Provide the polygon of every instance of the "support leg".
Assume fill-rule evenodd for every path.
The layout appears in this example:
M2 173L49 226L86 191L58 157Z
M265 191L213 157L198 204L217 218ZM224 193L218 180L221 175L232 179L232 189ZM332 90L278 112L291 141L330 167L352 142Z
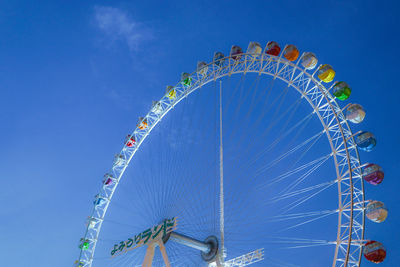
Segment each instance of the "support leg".
M146 253L142 267L151 267L152 265L153 257L154 259L155 245L153 244L149 244L147 248Z
M167 267L171 267L169 261L164 244L162 240L160 240L159 239L158 244L160 248L160 250L162 254L163 260L164 258L164 262L166 266Z

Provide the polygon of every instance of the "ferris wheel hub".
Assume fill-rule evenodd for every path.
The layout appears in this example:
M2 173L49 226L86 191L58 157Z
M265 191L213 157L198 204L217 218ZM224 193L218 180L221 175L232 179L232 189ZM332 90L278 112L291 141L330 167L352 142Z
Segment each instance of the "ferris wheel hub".
M210 249L208 253L206 253L202 251L201 254L202 259L207 262L211 262L215 261L219 251L219 243L217 237L213 236L210 236L205 239L204 243L208 244Z

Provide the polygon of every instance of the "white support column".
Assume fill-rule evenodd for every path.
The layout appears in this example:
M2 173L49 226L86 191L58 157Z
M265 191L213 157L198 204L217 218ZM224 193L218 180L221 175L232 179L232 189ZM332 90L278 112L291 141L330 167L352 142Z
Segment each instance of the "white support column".
M222 82L220 79L220 110L219 108L220 114L220 122L219 126L220 130L220 244L219 257L217 257L217 264L223 266L224 258L224 189L223 168L223 127L222 129L223 123L222 118L223 114L222 103Z

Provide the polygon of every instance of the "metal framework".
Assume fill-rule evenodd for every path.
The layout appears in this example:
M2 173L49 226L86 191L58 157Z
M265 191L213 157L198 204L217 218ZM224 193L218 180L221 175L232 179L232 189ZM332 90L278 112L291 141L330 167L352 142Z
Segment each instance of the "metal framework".
M264 259L264 249L260 249L256 250L246 254L224 262L224 266L227 267L240 267L249 265L256 262L260 261Z
M145 129L136 128L131 135L137 140L132 147L124 146L120 153L120 160L113 165L112 172L114 183L110 186L103 185L99 194L105 201L95 206L92 212L91 219L94 223L87 227L84 239L88 240L90 247L86 250L81 250L78 262L87 267L92 265L93 259L103 220L110 202L123 174L134 155L151 131L173 107L193 92L209 82L216 81L223 77L236 74L257 73L261 75L269 75L276 79L280 79L299 92L304 99L310 104L322 125L329 141L335 165L338 189L338 220L336 246L332 266L360 266L362 251L362 244L364 236L364 190L359 157L352 131L339 105L326 87L318 80L314 76L317 71L309 72L298 65L302 56L295 62L291 62L281 57L272 56L264 53L258 54L243 53L238 60L228 56L221 61L209 63L201 69L191 74L191 85L187 86L180 82L175 86L176 96L171 99L166 93L157 103L157 110L153 107L150 111L142 120L146 120L148 125ZM224 266L246 266L244 265L228 265Z

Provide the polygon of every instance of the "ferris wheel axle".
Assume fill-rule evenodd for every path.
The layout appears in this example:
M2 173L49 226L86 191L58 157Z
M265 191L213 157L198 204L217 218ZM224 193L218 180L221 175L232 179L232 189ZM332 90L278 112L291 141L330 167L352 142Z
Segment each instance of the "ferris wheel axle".
M218 249L219 245L218 240L215 236L210 236L206 238L204 242L195 239L179 233L173 232L171 232L169 239L181 244L201 251L201 255L203 260L207 262L211 262L214 261L218 253Z

